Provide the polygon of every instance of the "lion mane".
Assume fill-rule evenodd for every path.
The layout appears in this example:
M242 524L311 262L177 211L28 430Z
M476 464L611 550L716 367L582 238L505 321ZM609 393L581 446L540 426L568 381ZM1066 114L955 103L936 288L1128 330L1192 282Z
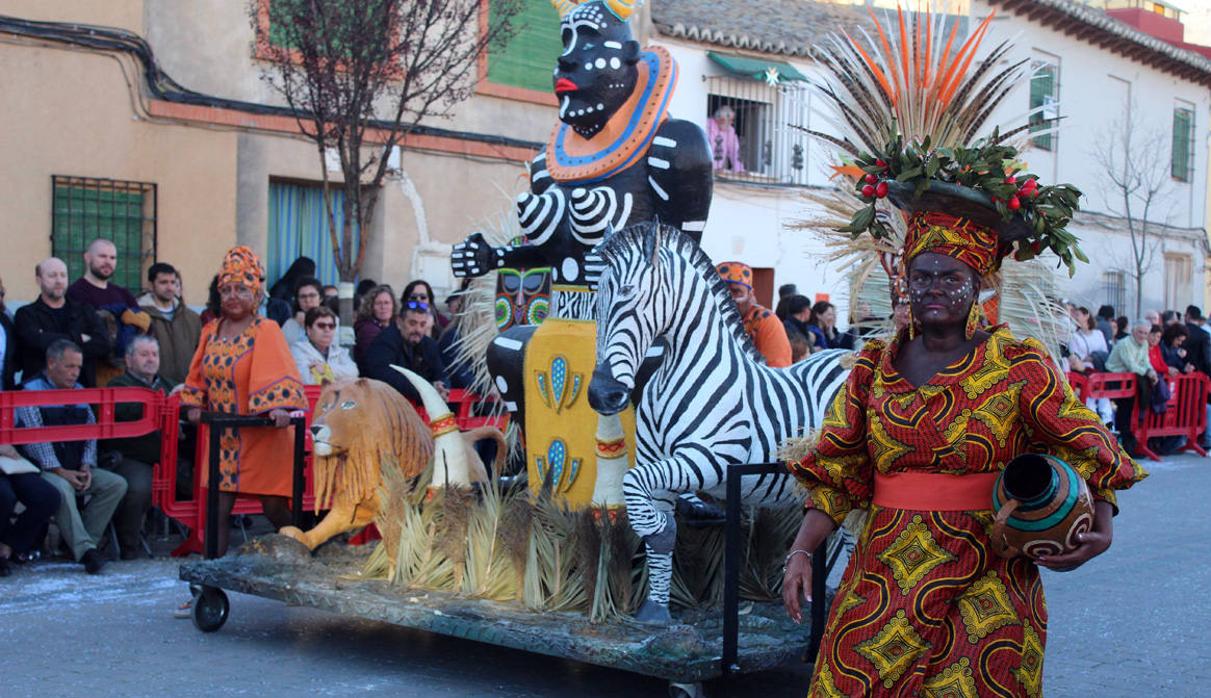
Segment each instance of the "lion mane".
M360 378L329 383L320 394L313 423L325 422L331 432L330 442L340 450L329 456L317 456L314 460L315 492L317 509L331 508L333 495L342 492L353 501L360 502L376 496L382 480L381 465L396 465L407 479L417 476L427 467L433 457L434 443L430 430L410 403L390 385L379 381ZM349 402L356 403L351 408L341 408Z

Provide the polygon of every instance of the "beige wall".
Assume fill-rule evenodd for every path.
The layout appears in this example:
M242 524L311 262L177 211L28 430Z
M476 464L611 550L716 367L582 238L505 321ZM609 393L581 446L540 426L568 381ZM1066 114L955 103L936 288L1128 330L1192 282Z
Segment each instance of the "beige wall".
M5 166L0 169L0 190L7 192L0 202L0 218L6 222L1 236L7 253L0 255L0 269L13 301L31 300L37 293L32 271L34 263L50 254L51 206L51 176L56 174L156 182L158 201L158 245L162 258L182 267L188 302L203 303L206 287L224 247L235 239L235 181L236 133L152 123L135 116L127 80L134 64L108 55L28 45L5 44L0 50L0 74L5 75L5 99L0 107L0 152L4 152Z
M0 215L8 224L0 238L16 251L0 256L0 270L12 301L30 301L37 293L31 267L50 252L51 174L104 177L157 183L158 191L158 257L183 269L187 302L197 305L205 302L205 290L225 249L238 241L262 253L267 249L269 182L274 178L319 181L319 162L311 142L282 133L148 119L134 106L139 67L130 57L28 43L0 44L0 74L6 75L6 93L24 97L0 102L0 146L8 165L0 171L0 187L12 195L0 200ZM408 151L403 157L401 174L387 178L379 201L363 275L401 288L409 279L424 275L441 293L455 286L449 270L449 246L476 229L511 214L513 197L528 185L523 163L440 153ZM251 32L243 13L244 3L218 0L185 3L147 0L148 31L169 73L188 87L242 97L264 97L251 56ZM480 96L473 103L471 122L489 124L498 132L541 139L554 121L554 109ZM19 16L135 27L142 19L142 2L79 4L90 12L42 9L42 3L1 1ZM525 123L530 133L513 134L514 122Z
M142 34L144 30L144 0L0 0L0 14L32 20L80 23L123 28Z

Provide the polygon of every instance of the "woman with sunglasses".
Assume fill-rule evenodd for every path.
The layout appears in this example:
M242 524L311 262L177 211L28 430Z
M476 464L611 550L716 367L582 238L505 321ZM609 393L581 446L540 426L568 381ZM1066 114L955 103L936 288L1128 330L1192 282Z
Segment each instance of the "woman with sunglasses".
M449 321L438 313L435 304L435 296L431 285L423 280L414 280L406 285L400 300L402 306L412 303L422 304L425 311L431 314L434 320L430 335L435 340L439 339L442 331Z
M324 385L340 378L358 377L358 370L347 350L334 342L337 328L337 319L332 310L322 305L308 310L305 317L305 337L295 342L291 347L291 351L303 381L304 385Z

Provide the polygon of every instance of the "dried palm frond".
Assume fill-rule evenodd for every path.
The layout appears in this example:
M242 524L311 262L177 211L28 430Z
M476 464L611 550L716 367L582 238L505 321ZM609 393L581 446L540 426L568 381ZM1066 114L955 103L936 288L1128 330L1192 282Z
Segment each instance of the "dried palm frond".
M719 527L694 528L688 526L678 530L676 548L673 559L673 574L670 584L670 603L679 607L694 608L704 605L713 606L721 603L723 587L725 539L723 529Z
M744 598L757 601L775 601L780 597L782 584L784 559L802 523L803 511L801 506L757 507L749 516L748 545L740 577L740 593ZM794 503L803 501L807 493L798 487L801 496L791 498Z
M640 546L640 540L630 529L625 516L625 510L619 509L595 509L593 518L597 529L597 538L601 547L597 559L596 582L591 591L590 620L594 623L601 623L619 619L630 613L634 608L631 602L633 594L633 563L636 551Z
M526 500L523 493L503 493L495 482L486 486L481 490L478 504L473 511L468 526L466 557L466 573L462 591L471 596L501 601L516 599L520 588L518 584L520 577L501 534L511 500Z

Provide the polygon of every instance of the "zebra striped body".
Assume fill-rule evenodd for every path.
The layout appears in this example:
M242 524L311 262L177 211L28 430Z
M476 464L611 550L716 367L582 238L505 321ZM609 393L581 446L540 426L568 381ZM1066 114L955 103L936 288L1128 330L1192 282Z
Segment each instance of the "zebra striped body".
M843 361L851 353L840 350L820 352L786 369L766 367L746 335L738 311L708 256L689 238L672 228L647 223L618 233L599 248L605 266L598 293L597 370L589 393L596 409L609 413L621 392L631 391L638 362L658 336L669 343L664 360L643 390L637 413L637 465L624 476L623 492L631 527L649 543L649 601L667 606L672 553L652 548L651 538L668 530L677 493L705 491L721 494L728 464L774 461L780 443L818 425L849 373ZM790 475L744 477L743 490L746 501L770 504L788 499L794 489ZM605 388L616 383L621 389L611 392Z

